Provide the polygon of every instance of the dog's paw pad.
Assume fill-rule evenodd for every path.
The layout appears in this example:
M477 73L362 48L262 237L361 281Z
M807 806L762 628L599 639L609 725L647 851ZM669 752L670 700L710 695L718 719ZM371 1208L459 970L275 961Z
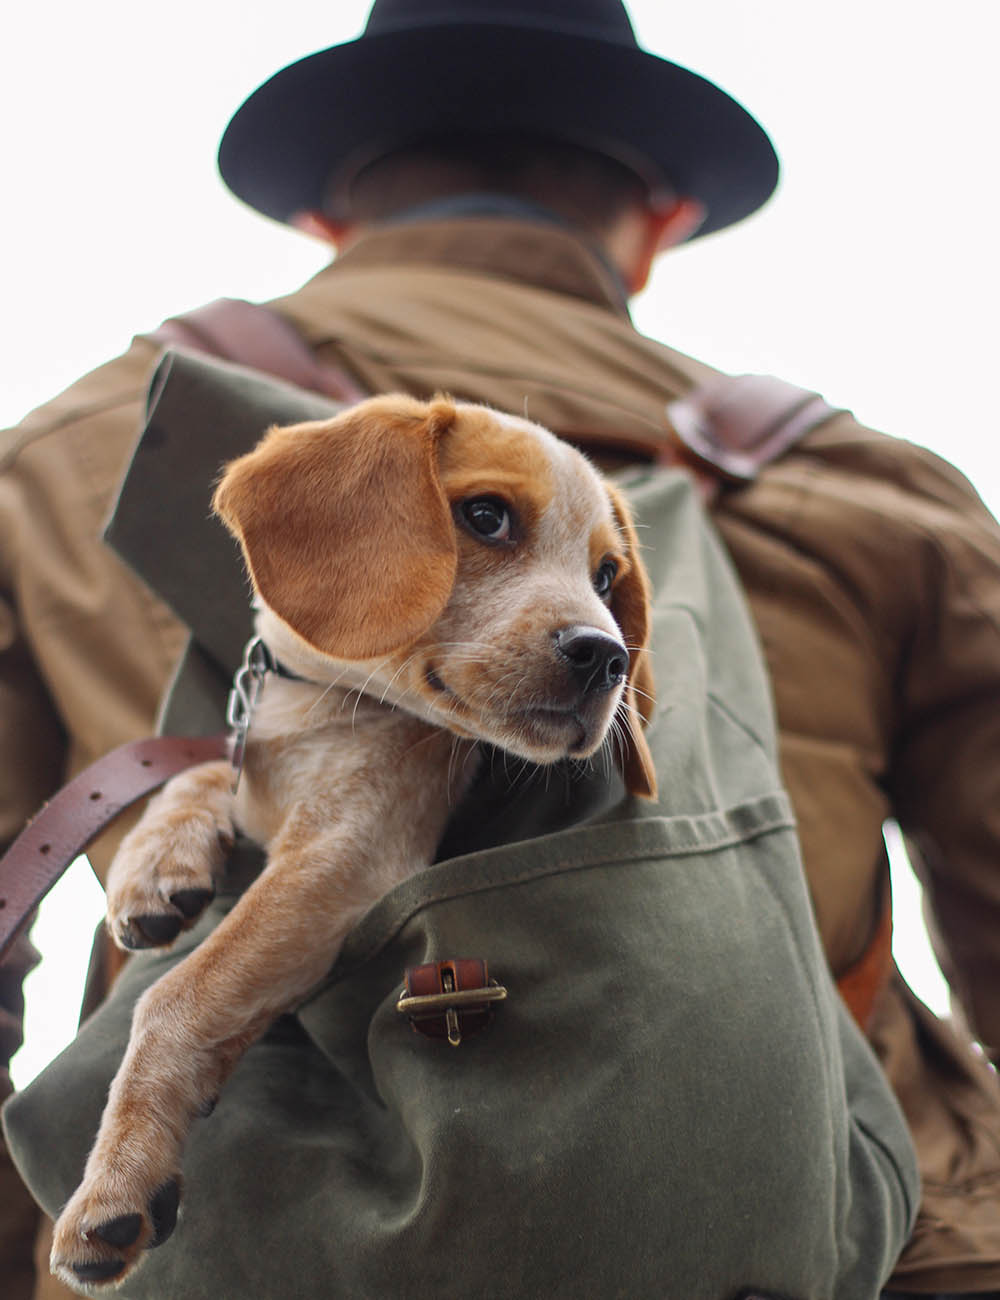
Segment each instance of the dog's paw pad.
M119 940L127 949L141 949L168 945L176 939L183 925L183 919L180 915L162 914L150 914L142 916L129 917L118 931Z
M142 1229L143 1223L142 1215L137 1213L123 1215L99 1225L90 1232L87 1236L95 1236L111 1246L123 1248L130 1246L137 1240Z
M120 1276L128 1265L125 1259L113 1259L109 1260L70 1264L69 1269L82 1284L97 1285L112 1281Z
M214 890L208 889L191 888L178 891L170 895L170 901L183 915L186 919L190 919L198 915L213 899L215 895Z
M178 1180L170 1179L159 1188L150 1202L149 1213L153 1229L153 1236L147 1248L152 1249L161 1245L171 1236L176 1226L180 1199L180 1188Z
M172 1235L177 1223L181 1191L179 1176L166 1180L149 1199L145 1213L131 1212L105 1219L94 1226L74 1228L60 1220L56 1227L51 1263L53 1272L63 1280L94 1288L119 1284L125 1275L139 1263L143 1251L160 1246ZM87 1254L104 1258L85 1258Z

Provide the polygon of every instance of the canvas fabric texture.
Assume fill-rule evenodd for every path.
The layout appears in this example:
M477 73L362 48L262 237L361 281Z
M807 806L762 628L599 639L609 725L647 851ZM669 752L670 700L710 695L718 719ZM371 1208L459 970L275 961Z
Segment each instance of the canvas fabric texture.
M878 923L889 883L881 823L892 814L919 843L940 954L976 1037L1000 1057L1000 770L1000 530L962 476L931 453L872 431L845 413L827 422L746 488L722 494L711 512L750 604L774 692L782 777L795 809L808 883L827 960L838 979L853 968ZM567 232L520 221L455 220L376 230L297 292L272 304L303 333L319 359L347 369L366 391L437 391L524 412L615 464L629 461L629 432L664 428L664 406L715 374L710 368L635 332L620 287L594 251ZM0 444L0 839L14 832L61 779L113 745L148 734L163 690L188 641L180 619L97 540L143 419L145 393L159 349L140 335L125 356L95 371L4 435ZM894 1282L902 1290L974 1292L1000 1288L1000 1090L963 1031L934 1019L894 977L866 1030L908 1118L923 1175L922 1210ZM118 831L95 848L92 861L102 872Z
M916 1213L918 1179L906 1127L870 1051L833 992L801 870L792 809L780 786L766 677L737 583L683 473L637 470L624 482L648 542L657 658L667 663L649 736L663 793L655 805L625 798L620 780L598 770L509 783L502 764L492 764L442 846L445 857L388 895L354 930L328 980L246 1055L210 1118L196 1125L186 1153L184 1205L176 1233L118 1292L134 1298L239 1294L368 1297L477 1294L485 1297L654 1295L727 1300L749 1286L801 1298L874 1296L891 1270ZM132 1000L177 954L134 957L108 1001L60 1058L4 1111L11 1151L36 1197L53 1214L75 1184L126 1037ZM406 966L454 955L483 955L510 992L490 1027L455 1050L417 1035L393 1008ZM232 903L225 894L182 952ZM190 674L183 672L174 691L182 711Z

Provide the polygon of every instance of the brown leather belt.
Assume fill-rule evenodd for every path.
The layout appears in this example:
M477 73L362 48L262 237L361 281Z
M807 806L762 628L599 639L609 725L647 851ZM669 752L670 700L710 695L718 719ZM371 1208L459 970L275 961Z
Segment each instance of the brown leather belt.
M92 764L60 790L32 819L0 860L0 957L50 888L71 863L104 828L128 806L152 792L183 769L226 756L226 734L201 737L161 737L145 739L120 746Z

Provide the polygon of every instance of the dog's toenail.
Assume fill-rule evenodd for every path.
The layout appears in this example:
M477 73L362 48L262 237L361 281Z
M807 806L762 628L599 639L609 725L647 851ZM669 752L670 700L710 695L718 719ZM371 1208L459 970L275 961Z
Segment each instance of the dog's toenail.
M126 1267L126 1261L122 1259L90 1262L70 1265L70 1269L81 1282L88 1283L99 1283L109 1281L120 1275Z
M128 950L140 950L155 946L146 934L140 929L135 920L130 918L119 927L117 937L120 944Z
M171 1179L159 1188L150 1202L149 1210L154 1232L153 1238L147 1248L152 1249L162 1244L170 1237L176 1225L180 1196L180 1188L177 1180Z
M203 1100L199 1106L197 1113L199 1118L206 1118L212 1114L218 1102L218 1095L214 1095Z
M110 1245L123 1248L132 1245L138 1237L142 1227L142 1215L137 1213L120 1216L100 1225L93 1229L91 1235L95 1236Z
M188 919L198 915L214 897L214 891L209 889L186 889L170 895L170 902Z

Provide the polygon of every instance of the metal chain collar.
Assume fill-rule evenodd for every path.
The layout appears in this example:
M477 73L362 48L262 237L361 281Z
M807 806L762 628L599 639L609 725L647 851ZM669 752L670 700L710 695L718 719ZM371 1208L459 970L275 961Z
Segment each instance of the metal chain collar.
M226 718L230 733L230 755L233 772L233 794L237 791L244 761L247 738L254 712L267 675L276 671L276 663L269 649L259 636L253 636L245 646L242 664L235 674L227 705Z

